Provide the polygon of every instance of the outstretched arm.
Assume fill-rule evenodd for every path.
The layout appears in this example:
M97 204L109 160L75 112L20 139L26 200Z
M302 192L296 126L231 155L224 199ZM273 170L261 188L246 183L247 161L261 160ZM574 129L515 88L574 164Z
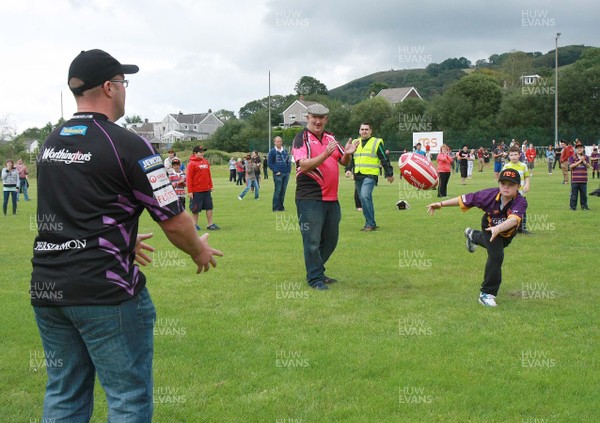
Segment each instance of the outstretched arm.
M210 270L210 266L217 267L215 256L223 256L222 252L211 247L207 242L208 234L199 237L196 232L192 218L189 214L183 212L165 221L159 222L159 224L169 240L175 246L189 255L197 266L197 273Z
M427 211L430 215L434 215L435 210L443 208L441 207L459 206L459 197L449 199L438 202L432 203L426 206L427 207Z
M491 232L491 236L490 241L493 241L496 237L499 234L510 230L517 226L519 222L517 218L513 217L510 217L498 225L486 228L486 232L487 231Z

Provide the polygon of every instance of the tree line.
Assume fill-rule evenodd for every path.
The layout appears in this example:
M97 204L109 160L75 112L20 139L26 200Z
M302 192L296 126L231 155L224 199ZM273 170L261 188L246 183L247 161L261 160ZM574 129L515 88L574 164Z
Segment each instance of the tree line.
M502 65L496 69L485 66L472 68L441 94L426 100L410 98L393 106L381 97L368 98L353 105L331 98L318 80L319 93L307 91L304 83L302 93L305 99L324 103L330 110L328 129L341 140L357 136L360 123L367 120L374 125L376 135L385 139L387 148L395 150L411 149L413 132L444 131L444 141L454 149L466 144L471 147L488 146L492 139L527 139L537 145L554 144L554 105L556 89L553 73L542 72L535 84L525 85L519 79L537 56L516 51L501 58L492 57ZM600 138L600 48L587 48L576 62L560 70L558 75L559 103L558 111L559 139L572 140L577 137L587 144L597 143ZM210 146L228 151L245 151L260 144L265 152L268 141L268 97L248 103L240 109L239 119L230 119L211 137ZM273 96L271 106L272 113L271 126L276 127L282 119L282 111L299 97L297 95ZM281 135L288 146L298 129L275 129L273 135ZM461 59L444 61L441 67L448 69L468 65ZM384 88L381 84L371 84L372 90Z

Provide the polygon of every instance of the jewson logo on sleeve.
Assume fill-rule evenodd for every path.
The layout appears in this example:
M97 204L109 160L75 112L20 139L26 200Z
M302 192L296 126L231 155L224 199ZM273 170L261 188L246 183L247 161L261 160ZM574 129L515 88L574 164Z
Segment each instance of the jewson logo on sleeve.
M138 161L139 165L141 166L144 173L148 173L148 172L157 168L163 165L162 157L158 154L145 158Z
M60 136L86 135L86 134L88 127L84 125L77 125L79 126L67 127L63 127L60 132Z

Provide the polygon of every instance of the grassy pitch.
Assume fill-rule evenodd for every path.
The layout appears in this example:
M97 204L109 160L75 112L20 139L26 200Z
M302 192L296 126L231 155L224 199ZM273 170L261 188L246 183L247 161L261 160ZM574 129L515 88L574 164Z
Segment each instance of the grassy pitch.
M339 246L327 265L327 273L340 281L324 293L307 288L294 199L295 182L289 182L285 213L271 213L272 179L264 180L258 202L249 194L242 202L236 198L242 188L228 182L226 166L214 168L214 220L223 230L211 233L210 243L225 252L216 269L198 276L185 254L173 248L147 214L142 217L140 232L154 232L154 263L144 269L158 315L155 330L154 392L155 422L565 422L600 421L599 291L596 270L600 205L598 197L589 196L590 212L569 211L569 185L562 185L560 171L549 176L542 162L534 171L528 202L529 236L518 235L506 250L502 284L495 309L485 308L476 302L487 254L480 247L472 255L466 251L463 230L468 226L478 229L482 213L475 209L463 214L458 208L444 208L433 217L426 214L425 205L438 199L433 191L421 192L397 180L390 185L382 178L374 193L378 231L362 233L363 215L353 209L353 182L340 176L341 221ZM0 253L3 270L0 276L0 358L0 422L40 422L45 380L44 357L28 296L31 251L35 230L35 202L20 202L17 216L0 217ZM496 185L489 167L462 185L456 172L450 177L449 194L454 196ZM102 389L97 384L93 422L106 422L106 405ZM408 201L412 209L400 211L394 205L400 198ZM588 192L597 188L596 180L590 180ZM36 199L35 185L30 194Z

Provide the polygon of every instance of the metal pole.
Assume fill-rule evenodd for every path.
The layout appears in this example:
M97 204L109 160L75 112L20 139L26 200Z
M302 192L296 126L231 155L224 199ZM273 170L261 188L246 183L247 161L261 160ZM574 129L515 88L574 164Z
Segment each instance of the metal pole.
M272 127L271 120L271 90L270 71L269 69L268 78L268 152L271 150Z
M555 120L555 147L559 146L558 139L558 40L561 34L557 32L555 40Z

